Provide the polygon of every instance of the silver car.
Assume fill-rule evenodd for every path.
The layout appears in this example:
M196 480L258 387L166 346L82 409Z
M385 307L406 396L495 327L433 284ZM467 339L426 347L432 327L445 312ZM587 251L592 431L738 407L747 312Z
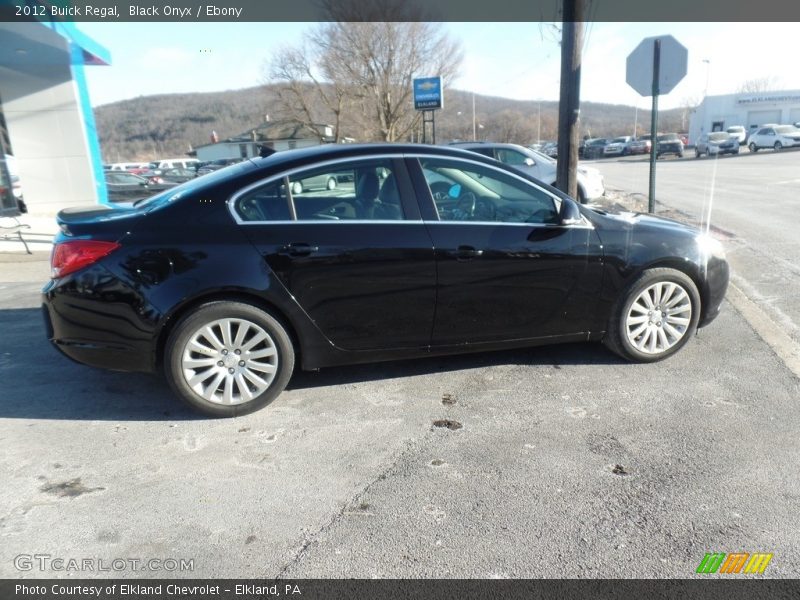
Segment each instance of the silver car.
M699 158L704 154L708 156L716 156L726 154L739 154L739 143L738 138L726 132L712 132L701 135L695 146L695 157Z

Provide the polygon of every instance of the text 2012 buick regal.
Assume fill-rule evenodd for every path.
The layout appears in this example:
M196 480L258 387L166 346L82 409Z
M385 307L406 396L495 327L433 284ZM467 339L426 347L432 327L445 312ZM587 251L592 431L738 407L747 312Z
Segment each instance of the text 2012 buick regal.
M719 243L687 225L647 215L615 216L581 206L558 190L476 153L445 147L376 144L329 146L282 152L246 161L176 187L127 208L96 206L59 212L60 231L52 256L52 279L42 291L48 336L61 352L82 363L110 369L153 372L162 369L173 390L192 406L210 415L231 416L263 408L285 388L297 361L303 369L430 355L584 340L602 341L613 351L633 361L656 361L674 353L718 314L728 284L728 266ZM338 185L311 190L294 182L335 175Z

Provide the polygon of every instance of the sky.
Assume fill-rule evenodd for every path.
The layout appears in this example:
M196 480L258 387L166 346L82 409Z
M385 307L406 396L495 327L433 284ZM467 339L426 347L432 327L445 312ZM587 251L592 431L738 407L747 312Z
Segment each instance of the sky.
M220 91L256 86L264 81L263 65L281 45L297 43L314 25L310 23L82 23L79 28L111 51L112 65L86 67L91 103L96 106L143 95L163 93ZM626 58L645 37L670 34L688 49L687 76L668 94L660 96L659 108L668 109L700 101L706 92L710 95L733 93L748 79L769 78L778 90L800 89L800 71L797 67L797 23L604 23L586 23L583 50L581 100L649 108L651 99L641 96L626 83ZM463 45L464 53L461 74L451 87L466 91L521 100L559 100L560 47L551 23L446 23L442 26Z

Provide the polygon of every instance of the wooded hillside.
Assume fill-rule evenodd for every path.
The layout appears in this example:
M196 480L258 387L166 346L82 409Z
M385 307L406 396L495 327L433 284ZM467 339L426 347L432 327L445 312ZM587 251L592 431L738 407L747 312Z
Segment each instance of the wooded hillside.
M259 86L250 88L220 92L145 96L96 107L95 116L104 162L150 160L161 157L183 156L193 147L211 142L212 130L222 139L245 132L264 121L266 114L274 121L283 118L277 107L275 86ZM477 139L527 144L542 140L556 140L557 102L520 101L497 97L475 95L475 118ZM608 137L633 134L635 107L584 102L581 106L582 135L593 137ZM472 140L472 93L456 90L445 90L445 108L436 114L436 142L443 143L458 140ZM688 116L683 108L660 112L659 130L664 131L685 131L688 126ZM374 141L365 138L355 119L343 119L343 131L357 141ZM649 131L650 111L639 110L638 115L638 133ZM326 122L325 111L319 108L320 120Z

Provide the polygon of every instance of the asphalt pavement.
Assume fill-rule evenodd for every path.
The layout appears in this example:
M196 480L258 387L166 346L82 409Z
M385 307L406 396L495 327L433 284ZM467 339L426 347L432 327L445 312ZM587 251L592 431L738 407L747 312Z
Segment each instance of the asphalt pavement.
M689 577L707 552L773 552L765 577L795 577L800 566L799 410L800 382L728 301L719 318L669 361L648 365L626 364L596 343L338 368L295 375L288 389L267 410L232 420L202 419L181 406L159 377L100 371L72 363L48 346L40 319L38 291L47 277L47 254L0 253L0 441L4 449L0 461L0 577L564 577ZM53 567L55 559L90 559L93 569L64 571ZM98 565L122 565L121 570L99 571ZM181 561L192 568L165 570Z

